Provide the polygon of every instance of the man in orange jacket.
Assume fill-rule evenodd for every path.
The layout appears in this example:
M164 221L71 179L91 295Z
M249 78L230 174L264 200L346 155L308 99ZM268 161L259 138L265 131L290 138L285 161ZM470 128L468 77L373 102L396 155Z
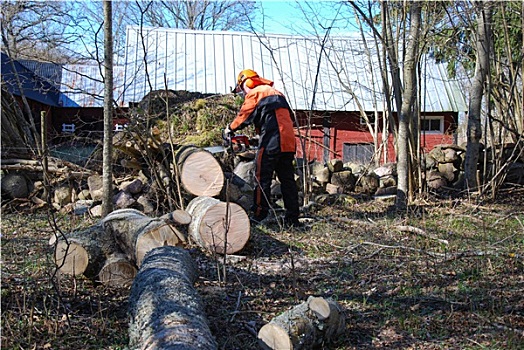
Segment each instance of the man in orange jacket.
M252 219L260 223L268 214L270 206L269 202L271 185L274 171L276 173L281 184L281 190L286 211L284 219L287 226L301 226L299 219L299 207L298 192L294 176L294 168L293 163L296 147L293 121L290 107L284 95L273 87L273 82L261 77L254 71L246 68L239 73L236 86L233 92L245 94L245 99L237 116L223 132L228 134L253 124L260 137L256 159L255 178L256 186L254 195L253 212Z

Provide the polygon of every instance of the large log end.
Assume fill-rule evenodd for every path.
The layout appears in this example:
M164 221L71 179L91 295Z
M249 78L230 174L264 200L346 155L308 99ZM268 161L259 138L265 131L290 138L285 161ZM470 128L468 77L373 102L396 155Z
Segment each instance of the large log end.
M82 274L85 272L89 262L89 256L86 250L81 245L71 242L67 243L63 241L56 243L54 256L56 265L62 273L77 276Z
M129 262L124 256L119 254L115 254L115 255L108 258L100 271L98 276L98 280L104 285L116 288L125 288L129 287L132 283L137 273L137 270L134 265Z
M183 187L190 193L196 196L209 196L213 197L219 195L224 185L224 174L220 164L210 152L194 147L187 147L179 151L176 158L179 164L180 180Z
M292 350L293 346L292 342L287 332L281 327L277 325L272 323L268 323L262 327L258 333L258 343L261 348L265 350Z
M199 245L213 252L221 254L233 254L243 249L250 237L250 223L248 215L240 205L231 202L227 203L211 197L202 196L194 199L188 204L187 211L192 215L193 219L189 227L189 232Z

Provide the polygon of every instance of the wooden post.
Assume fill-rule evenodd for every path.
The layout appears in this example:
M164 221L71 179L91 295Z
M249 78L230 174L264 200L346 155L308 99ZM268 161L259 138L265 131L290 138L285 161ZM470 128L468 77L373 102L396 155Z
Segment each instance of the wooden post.
M48 159L47 136L46 111L41 111L41 143L43 175L44 190L43 197L47 203L50 203L50 192L49 188L48 169Z

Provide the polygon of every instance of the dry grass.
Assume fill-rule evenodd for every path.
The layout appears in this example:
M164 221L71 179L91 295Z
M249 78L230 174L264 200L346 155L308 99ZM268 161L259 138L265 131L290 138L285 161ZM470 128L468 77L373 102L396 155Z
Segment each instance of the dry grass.
M334 298L344 307L348 331L334 344L325 344L325 349L517 349L524 348L524 233L524 205L521 194L517 194L519 201L514 198L506 202L474 204L464 201L421 200L403 219L389 211L390 203L360 200L350 208L337 205L322 207L308 214L316 219L305 232L280 230L278 226L256 226L248 246L240 253L245 257L236 261L228 260L224 276L223 259L214 259L192 246L191 253L201 272L196 287L204 301L211 329L221 349L256 349L256 331L274 316L312 295ZM46 243L54 231L45 212L31 214L23 213L2 214L2 332L1 349L124 349L127 344L126 290L111 290L86 280L57 275L50 261L51 250ZM72 217L59 217L56 226L65 231L91 222ZM420 228L422 232L416 233L399 229L400 225Z

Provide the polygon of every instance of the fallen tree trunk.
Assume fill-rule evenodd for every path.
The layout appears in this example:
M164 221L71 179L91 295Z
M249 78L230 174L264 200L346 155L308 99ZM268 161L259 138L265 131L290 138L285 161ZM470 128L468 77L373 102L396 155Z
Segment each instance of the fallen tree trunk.
M194 146L185 146L178 151L175 157L181 184L186 191L195 196L208 196L213 197L219 195L224 185L224 175L223 170L220 164L211 153L207 151Z
M345 320L336 302L332 300L310 296L308 300L281 314L262 327L258 333L258 341L261 348L275 350L288 350L309 349L315 346L331 342L336 336L342 334L345 328Z
M132 285L129 300L130 325L129 330L129 349L187 349L216 349L217 345L210 331L204 312L202 302L193 284L197 277L195 265L188 252L181 248L167 246L154 249L147 254Z
M250 234L250 225L249 218L245 211L240 205L231 202L227 203L211 197L202 196L193 199L188 205L186 209L193 219L189 225L188 230L189 234L201 247L220 254L233 254L241 250L249 240Z
M105 230L113 236L121 250L125 253L128 259L134 262L139 268L146 253L155 248L168 245L174 246L183 244L180 238L182 235L174 225L171 225L162 219L156 218L151 218L139 211L134 209L121 209L113 212L108 215L102 220Z

